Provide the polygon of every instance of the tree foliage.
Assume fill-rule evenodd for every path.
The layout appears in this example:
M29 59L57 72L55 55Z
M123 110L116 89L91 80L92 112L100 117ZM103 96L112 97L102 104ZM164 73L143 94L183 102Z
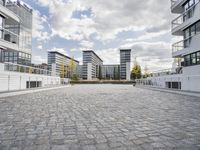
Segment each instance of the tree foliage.
M131 78L134 79L140 79L142 76L141 67L137 62L135 58L135 62L131 72Z
M75 73L76 75L76 67L77 69L76 63L73 57L72 57L70 61L68 66L67 67L67 73L69 78L72 78Z

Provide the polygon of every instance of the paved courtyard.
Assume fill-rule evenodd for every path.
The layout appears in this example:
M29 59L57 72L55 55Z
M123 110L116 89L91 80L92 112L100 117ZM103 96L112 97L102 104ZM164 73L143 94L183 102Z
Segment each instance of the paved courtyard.
M76 85L71 87L11 97L4 98L0 98L0 150L66 150L70 149L75 150L105 150L109 149L130 150L134 149L139 150L163 149L186 150L200 150L200 100L199 98L160 92L145 89L135 88L129 85Z

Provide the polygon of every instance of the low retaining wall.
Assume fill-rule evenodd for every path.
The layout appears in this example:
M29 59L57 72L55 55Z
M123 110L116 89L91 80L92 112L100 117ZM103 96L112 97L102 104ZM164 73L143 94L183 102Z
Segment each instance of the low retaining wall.
M110 80L106 81L108 80L103 81L105 80L95 81L81 80L79 81L70 81L71 84L133 84L133 81L118 81L120 80L115 81L111 80L113 81Z

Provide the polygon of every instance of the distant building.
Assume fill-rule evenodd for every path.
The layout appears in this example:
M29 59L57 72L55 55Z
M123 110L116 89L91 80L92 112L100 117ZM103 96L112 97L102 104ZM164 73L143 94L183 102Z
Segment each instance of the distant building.
M130 69L131 65L131 49L120 49L120 79L123 80L130 80L130 71L131 67Z
M48 66L49 70L56 73L56 72L61 74L62 78L64 77L65 78L70 78L70 72L67 70L69 70L68 66L69 67L70 62L72 59L72 58L56 51L48 51ZM79 62L80 61L78 61L74 59L73 59L75 63L75 66L78 66ZM77 69L76 67L75 69Z
M82 65L78 65L77 68L77 74L80 79L82 79Z
M101 75L101 69L100 69L103 64L103 62L101 58L93 51L91 50L86 50L88 51L83 51L83 59L82 74L82 78L86 80L90 80L99 78Z
M41 63L43 64L32 64L32 68L33 67L41 69L48 70L48 65L45 63Z
M0 5L6 6L5 7L9 10L6 10L6 14L5 15L4 11L0 17L0 21L1 35L0 34L1 39L7 41L6 45L0 43L1 46L2 44L2 47L0 51L0 61L3 62L8 62L25 65L31 65L31 61L32 41L32 9L30 8L24 3L23 4L20 0L14 1L8 0L6 3L4 0L0 0ZM2 10L6 9L2 7L3 8Z
M101 69L102 71L101 70L102 74L102 77L100 78L107 80L119 80L120 78L120 65L103 65Z

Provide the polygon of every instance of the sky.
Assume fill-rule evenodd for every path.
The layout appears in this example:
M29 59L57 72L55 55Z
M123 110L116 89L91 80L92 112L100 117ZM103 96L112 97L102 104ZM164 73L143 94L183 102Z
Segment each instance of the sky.
M171 0L122 0L124 1L116 0L22 0L33 8L33 36L32 59L33 63L47 63L47 51L52 50L56 50L74 58L82 62L82 50L92 49L101 57L105 64L114 64L119 63L119 48L132 48L132 62L133 64L136 57L138 62L144 69L146 64L150 71L154 71L164 69L171 68L173 60L171 56L171 45L177 41L176 37L171 37L171 20L175 17L170 13Z

